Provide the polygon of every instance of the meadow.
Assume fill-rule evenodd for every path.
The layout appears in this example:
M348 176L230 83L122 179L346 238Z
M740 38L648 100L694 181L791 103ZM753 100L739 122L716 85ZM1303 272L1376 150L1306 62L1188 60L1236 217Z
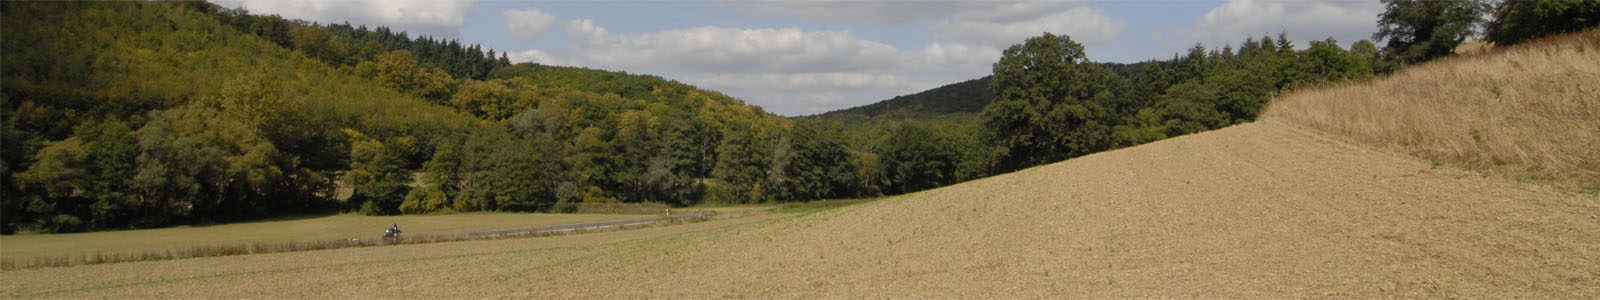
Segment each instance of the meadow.
M378 239L391 224L398 224L406 234L415 235L438 234L618 220L648 217L653 215L585 214L493 213L468 213L464 214L432 215L370 216L347 214L204 226L184 226L156 229L111 231L65 234L29 234L0 236L0 259L23 261L39 257L75 256L102 253L128 253L180 249L201 246L219 246L257 243L262 244L348 239Z

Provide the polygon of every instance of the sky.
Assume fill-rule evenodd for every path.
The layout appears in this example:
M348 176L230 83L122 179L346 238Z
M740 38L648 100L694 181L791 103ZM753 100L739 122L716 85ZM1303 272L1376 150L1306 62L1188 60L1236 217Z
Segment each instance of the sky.
M777 114L789 116L807 115L867 104L987 75L1005 48L1046 32L1066 35L1083 46L1092 61L1129 63L1170 57L1199 43L1211 48L1240 44L1245 38L1285 33L1302 49L1310 40L1336 39L1343 48L1372 35L1382 5L1375 0L1134 0L1118 1L786 0L744 1L718 0L676 1L339 0L213 0L226 7L244 7L251 12L319 22L388 27L413 34L458 40L507 53L511 61L582 67L656 75L724 93Z

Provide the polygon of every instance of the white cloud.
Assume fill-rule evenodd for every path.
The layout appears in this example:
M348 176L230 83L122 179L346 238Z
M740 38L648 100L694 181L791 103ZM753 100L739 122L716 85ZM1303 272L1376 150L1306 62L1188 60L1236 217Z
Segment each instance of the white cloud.
M753 3L740 2L736 4L741 11L754 14L789 14L808 19L834 21L861 21L883 23L901 23L925 19L934 19L941 18L961 12L993 5L979 1L871 1L849 0L770 0Z
M800 91L819 88L844 89L906 88L916 86L904 77L899 75L880 73L856 72L815 72L811 73L770 73L748 74L707 74L691 77L685 79L708 85L731 86L738 86L746 88L773 89L780 89Z
M1084 0L992 1L925 1L911 0L889 1L827 0L770 0L753 3L745 3L740 7L743 11L764 14L788 14L807 19L833 21L862 21L882 23L902 23L923 20L939 20L931 29L934 39L956 43L980 45L1003 48L1046 32L1069 35L1076 41L1086 44L1105 44L1114 39L1124 28L1124 22L1112 19L1098 10L1083 6Z
M898 52L892 47L883 43L858 39L847 31L808 32L795 27L779 29L751 29L712 27L699 27L629 35L612 35L605 28L594 25L590 19L568 21L567 33L585 60L602 65L670 69L697 69L711 71L747 71L752 68L763 71L812 72L842 68L855 69L870 69L883 63L875 59L891 59Z
M1030 37L1037 36L1045 32L1070 36L1073 40L1085 45L1096 45L1108 43L1115 39L1125 26L1123 22L1114 20L1097 10L1082 6L1046 14L1035 17L1015 18L1019 16L1026 16L1025 12L1031 11L1026 6L1014 5L1003 7L999 10L971 15L963 15L945 20L933 26L932 30L935 38L948 41L1002 47L1020 43Z
M512 52L513 57L569 63L582 66L661 75L706 88L722 91L781 114L807 114L868 103L948 83L984 76L1001 51L994 47L956 43L933 44L917 50L902 50L881 42L860 39L848 31L809 31L796 28L750 28L696 27L635 34L615 34L587 19L567 21L566 32L575 48L554 57L542 52Z
M1178 30L1179 36L1188 37L1188 42L1168 43L1167 48L1186 48L1198 42L1210 47L1221 47L1225 45L1236 45L1248 37L1259 37L1271 34L1275 39L1277 33L1286 31L1292 41L1303 48L1310 40L1320 40L1330 37L1337 39L1343 48L1360 39L1367 39L1376 28L1377 15L1384 9L1378 1L1349 1L1317 0L1288 2L1249 0L1230 0L1207 12L1190 30Z
M980 20L1005 23L1025 21L1049 14L1058 12L1081 5L1085 1L1077 0L1046 0L1042 1L994 2L977 2L984 5L980 8L961 11L956 17L968 20Z
M509 32L518 39L527 40L535 40L544 34L554 23L556 19L553 15L551 15L532 8L524 10L507 10L502 13L506 19L507 27Z
M557 59L550 54L544 51L535 49L517 52L507 52L507 59L514 63L531 62L546 65L570 65L567 63Z
M975 18L1003 22L1018 21L1065 9L1086 2L1082 0L971 1L921 0L895 0L873 1L851 0L767 0L752 3L742 2L735 3L741 11L756 14L788 14L807 19L833 21L858 21L882 23L902 23L923 20L937 20L959 15Z
M289 19L300 19L325 23L343 23L347 21L353 25L365 24L370 27L385 26L397 31L406 31L410 33L450 38L457 37L465 21L477 8L477 0L355 0L333 1L309 0L244 0L240 1L218 1L225 7L243 7L255 14L276 14Z

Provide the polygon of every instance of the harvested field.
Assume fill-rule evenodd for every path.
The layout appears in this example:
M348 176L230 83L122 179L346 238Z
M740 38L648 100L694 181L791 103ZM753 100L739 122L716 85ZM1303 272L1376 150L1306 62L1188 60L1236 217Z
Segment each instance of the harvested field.
M1095 155L924 192L801 215L774 214L649 229L571 236L364 248L21 270L0 272L5 297L46 298L299 298L437 298L488 297L519 298L752 297L756 298L935 297L1172 297L1194 298L1373 297L1594 298L1600 291L1600 199L1544 186L1516 183L1328 137L1290 123L1272 119Z

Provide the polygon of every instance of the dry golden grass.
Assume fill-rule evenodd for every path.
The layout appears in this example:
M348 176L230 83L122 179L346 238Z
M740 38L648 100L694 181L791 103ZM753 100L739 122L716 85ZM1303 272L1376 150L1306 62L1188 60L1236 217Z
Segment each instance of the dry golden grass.
M1600 189L1600 29L1549 38L1498 48L1477 55L1453 58L1415 66L1375 81L1298 91L1275 100L1266 110L1262 119L1279 119L1442 163L1500 175L1514 179L1551 183L1572 190L1591 192Z
M1471 55L1480 54L1492 49L1493 49L1493 44L1481 39L1464 41L1463 43L1454 49L1453 53L1460 55Z

